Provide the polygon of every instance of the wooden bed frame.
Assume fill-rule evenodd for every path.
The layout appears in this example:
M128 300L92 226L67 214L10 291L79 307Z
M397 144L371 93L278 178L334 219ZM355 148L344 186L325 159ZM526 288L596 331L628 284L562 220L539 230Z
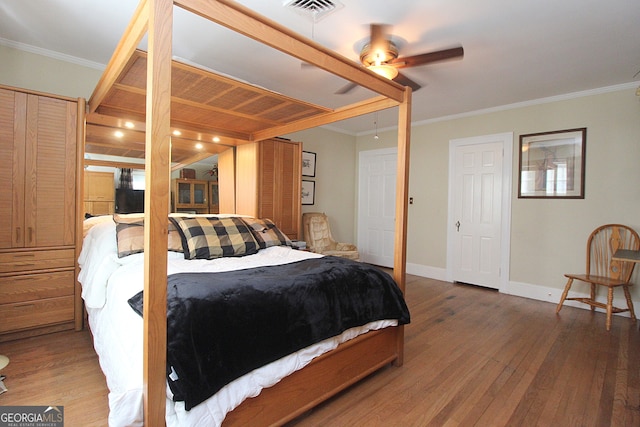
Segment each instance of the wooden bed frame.
M409 150L411 106L411 89L384 78L300 35L230 0L142 0L89 101L88 123L114 123L133 114L145 127L145 174L147 185L145 196L145 248L144 325L144 424L152 426L164 425L166 398L166 319L167 251L166 218L168 213L171 152L171 128L183 126L187 131L222 132L230 145L238 145L286 134L393 107L398 107L398 149L395 244L393 276L403 292L405 287ZM255 122L245 116L240 122L251 123L251 128L221 129L221 125L204 121L198 125L180 115L182 109L193 118L196 101L181 99L180 83L184 69L172 59L173 5L182 8L378 93L374 98L336 109L315 106L247 85L243 89L260 92L260 96L280 97L282 102L290 102L297 113L274 119L273 109L269 120L255 116ZM400 366L403 361L404 329L400 326L372 332L341 345L335 350L316 359L309 365L253 398L247 400L227 416L223 425L279 425L292 419L390 362ZM148 40L148 52L146 56L146 81L136 87L125 87L126 73L132 70L136 48L146 33ZM233 113L224 109L201 105L206 117ZM197 71L204 78L224 79L204 71Z

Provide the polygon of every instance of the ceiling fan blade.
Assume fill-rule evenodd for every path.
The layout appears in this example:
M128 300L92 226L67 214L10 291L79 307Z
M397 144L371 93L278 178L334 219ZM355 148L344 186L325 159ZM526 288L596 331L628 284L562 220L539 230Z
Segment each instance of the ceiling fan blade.
M348 83L348 84L344 86L334 93L341 95L341 94L345 94L356 88L358 85L354 83Z
M374 52L379 50L386 51L389 42L388 33L389 26L384 24L375 24L371 23L370 26L370 51Z
M431 52L418 55L396 58L388 62L398 68L402 68L413 67L450 59L461 57L464 55L464 51L462 47L453 48Z
M393 80L397 83L398 83L404 86L410 86L413 91L414 92L421 88L421 85L420 85L407 77L407 76L401 73L399 73Z

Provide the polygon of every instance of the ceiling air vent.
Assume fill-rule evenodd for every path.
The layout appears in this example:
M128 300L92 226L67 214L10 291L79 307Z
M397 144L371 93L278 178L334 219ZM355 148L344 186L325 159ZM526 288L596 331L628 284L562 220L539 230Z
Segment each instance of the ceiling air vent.
M343 7L343 4L336 0L284 0L282 5L310 19L314 22L318 22L319 21L331 13Z

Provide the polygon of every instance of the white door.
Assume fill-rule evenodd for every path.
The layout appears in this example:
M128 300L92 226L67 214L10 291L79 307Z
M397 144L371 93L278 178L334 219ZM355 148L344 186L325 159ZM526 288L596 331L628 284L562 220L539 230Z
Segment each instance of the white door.
M358 235L357 244L361 261L385 267L393 267L394 257L395 207L397 156L397 148L361 152L359 156L358 224Z
M449 260L451 265L451 281L468 283L497 289L501 288L503 270L505 266L505 252L503 247L508 233L503 216L506 212L503 200L510 192L510 156L505 159L503 152L507 143L510 148L512 144L512 134L484 137L480 139L458 140L450 148L450 163L452 167L450 174L450 211L448 241L451 248ZM509 167L505 168L505 162L509 162ZM509 170L507 176L505 169Z

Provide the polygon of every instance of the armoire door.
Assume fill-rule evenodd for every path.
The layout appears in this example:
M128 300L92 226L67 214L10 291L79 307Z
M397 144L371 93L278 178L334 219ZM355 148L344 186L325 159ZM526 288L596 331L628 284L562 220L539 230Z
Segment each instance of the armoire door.
M24 176L27 94L4 89L0 89L0 201L0 215L4 220L0 222L0 248L24 247L24 242L24 188Z
M27 101L25 175L25 247L66 246L75 244L76 185L77 104L64 100L29 94Z
M300 239L301 181L301 143L295 142L272 140L260 141L259 156L260 171L259 176L259 217L273 220L281 231L292 239Z
M0 89L0 197L10 203L0 203L0 215L11 220L2 222L0 229L0 248L12 248L74 245L75 241L76 171L77 104L63 100L8 90Z

